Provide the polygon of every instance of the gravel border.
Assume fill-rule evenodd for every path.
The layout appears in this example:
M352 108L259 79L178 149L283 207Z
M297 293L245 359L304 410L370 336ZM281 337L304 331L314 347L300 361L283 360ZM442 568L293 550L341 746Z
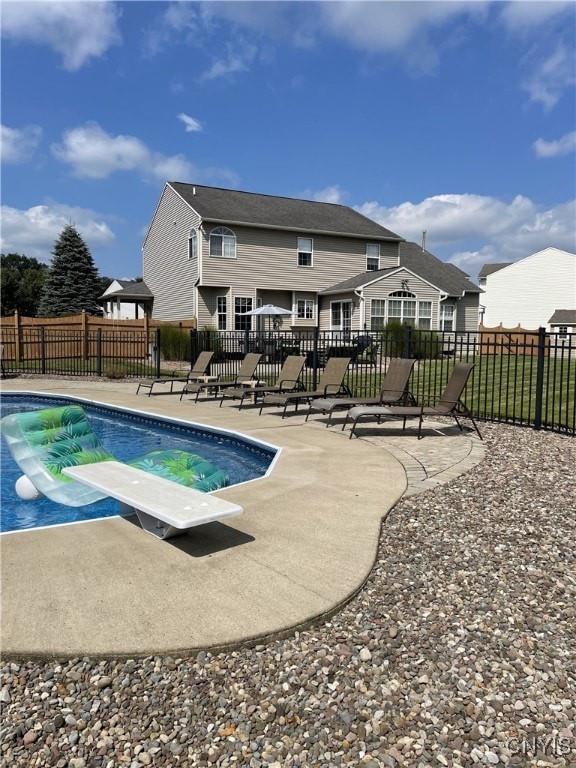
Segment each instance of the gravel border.
M502 425L482 424L487 451L481 464L448 484L401 500L385 520L376 564L365 587L340 613L308 630L267 644L218 654L201 652L193 658L85 659L3 665L0 698L3 708L2 754L7 766L64 768L166 766L369 766L449 766L465 768L472 765L576 766L576 554L575 549L576 439L555 434Z

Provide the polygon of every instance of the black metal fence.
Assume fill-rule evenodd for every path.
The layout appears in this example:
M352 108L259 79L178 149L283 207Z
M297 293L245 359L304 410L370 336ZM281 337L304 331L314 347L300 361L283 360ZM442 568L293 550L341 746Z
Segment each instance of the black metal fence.
M402 327L376 333L322 332L245 332L183 331L181 353L176 355L183 370L195 360L200 351L208 349L215 351L211 372L233 377L243 356L248 352L261 352L262 360L258 370L259 378L274 382L287 355L299 354L305 357L303 382L307 388L315 388L326 361L333 356L351 358L346 383L355 396L377 395L391 357L416 358L410 386L419 403L435 402L442 391L455 361L460 360L475 363L474 373L466 391L466 403L480 419L526 425L576 435L576 334L551 334L542 329L535 333L490 331L458 333L422 331ZM11 336L10 329L2 329L2 372L4 376L31 374L89 376L116 378L158 376L170 371L176 363L168 363L163 352L162 328L147 334L141 331L68 331L24 328Z

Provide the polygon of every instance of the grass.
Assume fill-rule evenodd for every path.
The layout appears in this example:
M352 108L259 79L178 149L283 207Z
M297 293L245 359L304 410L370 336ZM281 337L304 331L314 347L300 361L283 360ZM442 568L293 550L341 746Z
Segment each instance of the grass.
M537 360L535 356L503 356L477 356L468 360L475 363L475 368L464 395L465 402L475 415L488 420L505 421L521 424L533 424L536 418L537 390ZM576 431L576 360L567 361L560 358L546 357L544 365L542 415L542 425L559 427L572 432ZM424 361L416 364L410 383L410 388L419 403L434 403L442 393L453 365L451 361L442 359ZM384 377L379 371L353 368L347 378L347 383L354 395L360 397L377 395Z

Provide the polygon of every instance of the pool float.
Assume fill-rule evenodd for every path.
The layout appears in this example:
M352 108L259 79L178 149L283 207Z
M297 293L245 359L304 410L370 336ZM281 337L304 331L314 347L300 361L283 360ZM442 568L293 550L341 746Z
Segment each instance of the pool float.
M76 404L33 411L11 414L1 419L0 428L14 459L24 475L16 481L16 491L23 500L34 500L43 495L55 502L75 507L90 504L107 497L107 495L63 474L62 468L114 460L118 460L103 447L82 407ZM182 450L157 450L125 463L182 485L207 492L229 485L229 478L224 472L200 456Z

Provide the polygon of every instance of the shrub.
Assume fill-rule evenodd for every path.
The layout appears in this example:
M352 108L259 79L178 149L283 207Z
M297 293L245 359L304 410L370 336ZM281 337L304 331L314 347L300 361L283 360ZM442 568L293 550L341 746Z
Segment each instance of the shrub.
M190 331L179 326L163 325L160 329L160 351L162 359L169 361L175 361L190 360L191 356Z

